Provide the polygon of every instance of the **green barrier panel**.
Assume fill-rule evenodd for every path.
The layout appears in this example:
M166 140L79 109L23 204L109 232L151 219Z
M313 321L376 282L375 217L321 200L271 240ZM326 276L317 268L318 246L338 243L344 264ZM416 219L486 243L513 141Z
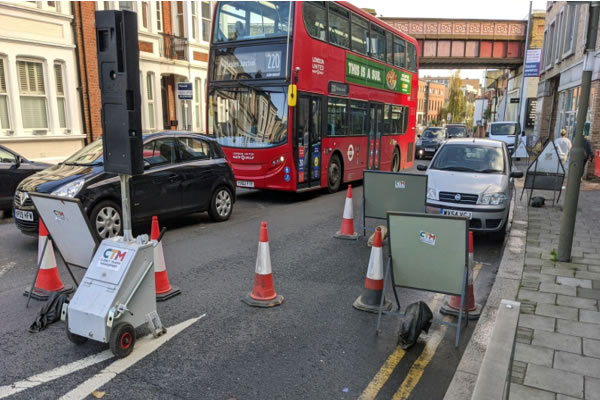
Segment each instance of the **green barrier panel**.
M386 219L388 211L400 212L421 213L425 211L426 204L427 182L427 175L423 174L415 174L388 172L365 170L363 181L363 196L362 219L363 234L366 235L366 218Z
M392 282L396 286L418 289L455 295L462 295L464 288L464 276L468 263L468 222L467 218L420 214L396 213L389 212L388 217L389 244L392 269Z

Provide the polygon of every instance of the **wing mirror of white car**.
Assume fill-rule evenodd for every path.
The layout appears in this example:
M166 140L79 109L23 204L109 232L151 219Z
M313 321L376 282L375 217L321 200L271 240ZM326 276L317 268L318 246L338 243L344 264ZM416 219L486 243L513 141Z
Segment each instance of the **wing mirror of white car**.
M422 164L418 164L417 166L417 170L421 171L425 171L427 170L427 166Z
M524 174L523 173L522 171L512 171L510 175L511 178L522 178Z

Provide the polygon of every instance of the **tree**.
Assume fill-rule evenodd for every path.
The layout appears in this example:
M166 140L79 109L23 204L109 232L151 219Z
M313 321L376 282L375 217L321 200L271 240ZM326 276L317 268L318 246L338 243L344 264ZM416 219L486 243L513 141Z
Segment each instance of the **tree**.
M460 70L456 70L450 79L449 90L450 90L448 104L442 111L442 117L446 118L449 112L451 115L451 123L459 123L464 122L466 110L466 102L462 87L463 83L460 77Z

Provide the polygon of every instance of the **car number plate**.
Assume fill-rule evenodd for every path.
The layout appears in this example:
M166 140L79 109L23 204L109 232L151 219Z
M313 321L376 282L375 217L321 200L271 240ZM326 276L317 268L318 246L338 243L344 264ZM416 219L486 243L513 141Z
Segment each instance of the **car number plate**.
M15 209L15 218L22 220L28 221L32 221L34 220L33 216L33 212L29 211L23 211Z
M443 209L442 212L443 215L453 216L466 217L470 220L472 217L472 213L467 211L454 210L450 209Z
M250 188L254 188L255 186L254 182L252 181L238 180L237 182L237 186L240 187Z

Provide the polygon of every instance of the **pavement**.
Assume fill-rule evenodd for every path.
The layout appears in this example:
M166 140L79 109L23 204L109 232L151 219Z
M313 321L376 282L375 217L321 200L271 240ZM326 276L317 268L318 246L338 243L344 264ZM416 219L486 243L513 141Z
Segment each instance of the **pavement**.
M455 330L439 323L442 317L437 311L445 296L399 288L398 293L403 307L420 300L427 302L434 311L434 325L410 350L404 351L397 344L400 319L384 316L380 335L374 334L377 315L354 310L352 304L363 290L370 252L366 237L348 241L332 238L340 226L346 192L328 194L323 191L294 194L266 191L240 190L231 221L213 224L204 213L159 222L168 228L163 240L169 281L182 289L182 294L157 305L161 320L169 329L164 341L140 339L131 356L117 362L104 344L91 341L82 346L75 346L66 339L63 323L59 322L36 334L26 332L43 303L32 300L32 307L25 308L24 287L30 285L36 267L37 239L21 235L10 218L0 221L0 398L25 399L87 398L94 389L105 393L105 398L150 399L391 399L439 399L443 397L475 327L473 321L462 333L458 349L454 347ZM246 306L241 300L252 288L260 223L263 219L268 223L275 290L285 297L283 305L270 309L258 309ZM502 243L483 235L475 237L475 257L478 273L475 283L477 302L484 305L494 281L502 253ZM362 186L354 185L355 225L358 221ZM71 282L60 260L59 269L65 285ZM78 279L85 271L76 270Z
M471 398L484 354L494 327L495 317L501 299L515 300L521 303L511 381L510 400L562 400L575 399L596 400L600 398L600 183L584 182L581 187L572 252L572 262L556 262L563 199L554 208L548 200L553 198L551 192L536 191L534 195L543 195L547 200L544 208L527 208L525 195L522 202L516 196L513 223L495 282L483 312L444 398L450 400ZM521 179L517 186L523 185Z

